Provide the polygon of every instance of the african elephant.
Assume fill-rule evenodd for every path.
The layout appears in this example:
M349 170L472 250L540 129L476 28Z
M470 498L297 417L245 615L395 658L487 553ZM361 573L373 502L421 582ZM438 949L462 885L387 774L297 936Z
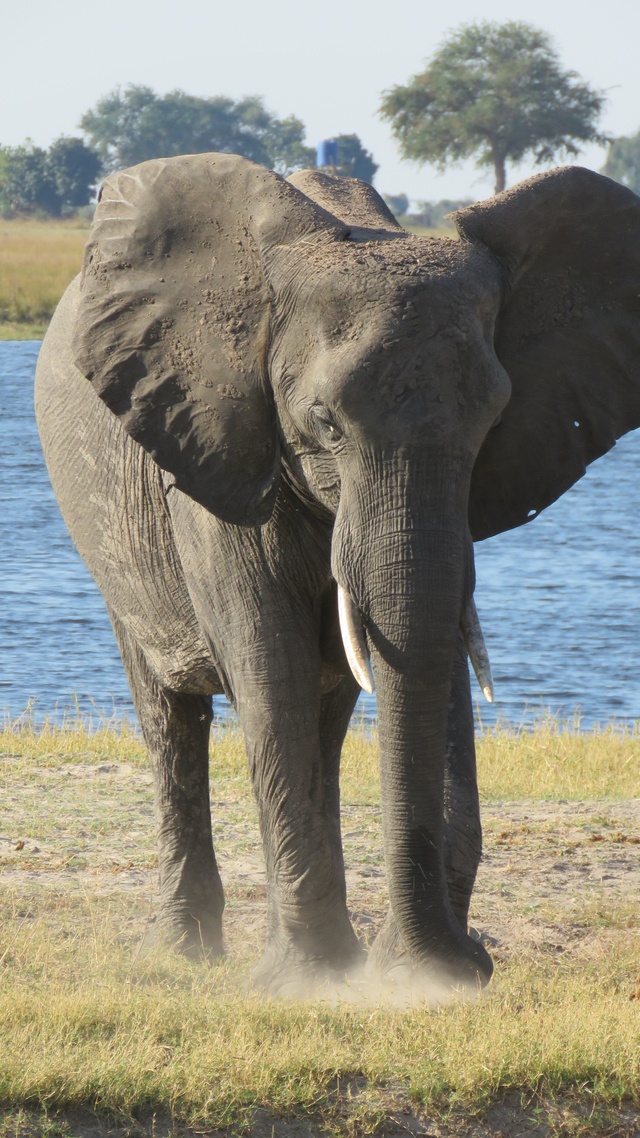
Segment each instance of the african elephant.
M268 932L258 979L271 992L293 977L342 975L362 959L347 908L339 813L340 750L360 685L377 687L384 843L391 907L369 961L382 974L398 963L457 987L484 984L493 972L489 954L467 931L467 912L481 850L467 651L489 696L491 680L475 609L473 541L522 524L557 498L621 435L640 424L640 202L628 189L582 168L560 168L456 214L459 240L420 238L402 230L371 186L311 171L285 179L238 156L207 154L147 162L106 179L80 276L64 295L43 345L37 373L36 411L51 478L72 537L105 597L154 771L163 928L185 952L221 953L224 897L212 843L208 780L208 747L212 693L225 692L238 710L259 810L268 877Z

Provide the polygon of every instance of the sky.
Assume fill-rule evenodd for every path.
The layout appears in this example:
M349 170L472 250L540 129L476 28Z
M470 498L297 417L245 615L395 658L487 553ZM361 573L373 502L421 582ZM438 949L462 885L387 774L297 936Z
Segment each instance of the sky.
M145 84L161 94L179 88L199 97L261 95L270 111L281 118L294 113L306 124L308 145L341 133L356 133L380 166L374 182L380 193L406 194L414 200L481 198L492 193L493 175L468 163L439 175L433 168L402 161L388 125L377 114L382 91L417 74L448 32L473 20L524 20L550 33L563 63L608 96L600 127L615 136L640 130L640 5L631 0L609 0L606 4L583 0L467 0L432 4L427 0L255 0L103 0L27 0L12 4L4 0L0 44L0 144L16 146L28 137L44 148L62 134L78 136L80 115L118 85ZM598 171L604 163L605 149L590 145L577 161ZM536 171L530 164L508 171L509 185Z

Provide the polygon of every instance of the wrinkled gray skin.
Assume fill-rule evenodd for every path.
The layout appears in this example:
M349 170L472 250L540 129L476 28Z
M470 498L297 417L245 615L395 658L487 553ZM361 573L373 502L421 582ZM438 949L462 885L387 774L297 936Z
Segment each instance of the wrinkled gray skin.
M239 712L259 809L269 885L267 945L257 976L265 988L346 972L362 958L347 910L339 815L339 754L358 690L346 662L336 616L336 581L354 600L366 629L377 686L384 842L392 909L371 953L371 967L383 974L399 964L463 987L487 982L493 968L486 950L467 934L467 912L481 849L469 676L459 618L474 587L473 540L519 524L557 498L620 434L640 424L638 325L640 201L626 189L587 171L570 168L539 177L457 216L461 240L417 238L401 230L371 187L309 172L287 181L236 156L202 155L149 162L107 180L81 275L64 296L42 348L37 377L37 416L51 478L70 532L106 600L151 758L159 834L162 925L168 938L187 952L222 952L223 891L212 846L207 759L212 693L226 692Z

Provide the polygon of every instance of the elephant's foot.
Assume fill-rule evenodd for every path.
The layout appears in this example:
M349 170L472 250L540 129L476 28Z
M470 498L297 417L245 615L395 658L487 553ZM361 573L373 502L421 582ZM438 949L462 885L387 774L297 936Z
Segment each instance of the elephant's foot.
M415 959L405 945L393 915L390 911L371 949L366 968L367 981L383 998L402 1005L425 1001L434 1006L446 1003L455 997L474 998L489 980L493 971L493 964L489 955L480 943L469 940L470 952L468 959L445 959L435 955L430 959Z
M211 911L198 912L195 907L183 902L162 905L158 921L158 929L163 942L182 955L194 961L211 961L221 958L225 953L222 929L222 915Z
M321 994L323 990L330 993L364 972L365 953L353 930L344 933L330 945L318 944L316 950L306 942L303 947L279 928L269 939L261 960L254 971L253 979L256 987L271 996L298 998Z

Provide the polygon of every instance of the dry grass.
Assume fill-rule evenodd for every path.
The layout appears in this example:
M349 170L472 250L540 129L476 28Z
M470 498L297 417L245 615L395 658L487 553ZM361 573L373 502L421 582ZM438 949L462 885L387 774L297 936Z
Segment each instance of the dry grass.
M89 223L78 220L42 221L24 219L0 220L0 339L40 338L65 288L80 269L83 249L88 235Z
M569 801L634 798L640 784L640 732L614 724L582 733L573 725L546 719L530 730L502 726L479 733L477 741L479 785L484 799L565 799ZM74 724L37 730L26 716L24 722L8 723L0 732L0 750L33 757L39 761L57 762L61 755L83 761L90 750L98 762L101 758L146 765L145 749L137 730L127 724L97 726L89 732ZM344 800L376 802L380 799L376 732L350 731L343 750L342 781ZM246 766L241 732L234 727L216 731L212 738L212 769L215 775L243 774Z
M437 1118L441 1134L463 1133L470 1117L485 1119L511 1096L557 1121L547 1135L628 1134L640 1119L640 964L638 895L631 895L637 837L619 828L634 817L623 799L637 793L639 738L612 730L582 736L549 723L528 734L499 730L479 740L489 860L476 899L473 922L499 931L506 915L514 921L496 950L497 976L480 1000L433 1010L421 1004L399 1012L360 992L357 1006L328 997L307 1003L265 1001L251 992L250 977L264 934L264 899L255 813L248 786L242 742L238 730L219 732L213 752L214 812L228 899L229 962L207 967L189 964L154 943L155 883L152 809L144 749L134 730L64 728L36 732L29 725L8 727L0 739L0 775L5 803L0 888L0 1100L11 1136L85 1132L50 1128L82 1106L120 1120L121 1134L139 1133L133 1120L163 1117L202 1130L242 1130L264 1115L267 1138L283 1119L312 1119L312 1130L364 1134L424 1117ZM380 834L375 745L365 733L353 732L347 741L345 761L345 838L351 905L375 928L386 906ZM627 857L627 876L615 890L603 875L609 860ZM516 1136L526 1132L522 1126L485 1131ZM535 910L534 894L542 882L550 887ZM597 857L601 868L576 886ZM575 805L557 806L552 800L572 797ZM525 812L513 800L526 795ZM538 859L540 873L527 877Z
M637 796L640 783L640 736L638 732L613 723L605 727L583 732L573 726L549 720L540 722L532 731L501 727L482 733L478 740L478 766L481 794L489 799L564 799L574 801L607 798L632 798Z

